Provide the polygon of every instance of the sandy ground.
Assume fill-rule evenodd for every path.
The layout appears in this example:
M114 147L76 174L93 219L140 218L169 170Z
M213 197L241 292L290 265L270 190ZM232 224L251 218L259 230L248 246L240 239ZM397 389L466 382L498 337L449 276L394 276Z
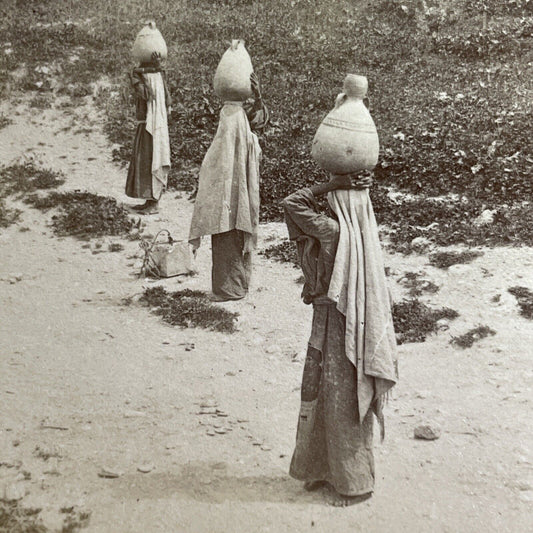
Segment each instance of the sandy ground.
M154 283L137 277L141 254L138 243L117 238L92 241L89 249L73 238L56 238L46 224L51 216L18 204L25 211L20 222L0 232L0 491L20 491L22 505L42 507L42 519L51 530L62 527L61 507L90 510L89 532L157 532L225 533L325 531L378 532L532 532L533 448L531 427L533 322L519 316L515 300L506 290L513 285L532 286L533 249L490 248L473 263L441 271L427 265L427 256L386 255L393 292L399 298L403 290L398 281L406 271L422 271L441 287L430 302L459 310L461 316L446 330L422 343L400 346L401 380L388 407L387 438L383 444L376 443L377 485L372 500L343 510L327 505L327 493L307 493L287 473L294 440L299 403L299 386L312 311L300 301L297 269L256 256L253 287L247 300L225 305L240 314L237 332L232 335L169 327L143 307L121 303ZM38 111L21 102L2 108L15 122L0 131L0 161L6 165L22 157L32 157L44 166L66 172L65 189L85 189L132 203L123 196L125 172L110 161L111 148L101 132L99 118L90 108ZM178 193L166 194L159 214L148 218L147 231L169 228L176 237L186 237L193 205ZM209 288L210 250L207 242L200 248L197 277L156 282L168 288ZM464 351L449 345L450 338L480 324L491 326L498 333ZM287 233L282 223L262 225L260 248L281 240ZM441 438L432 442L413 439L414 426L426 422L441 427ZM122 253L95 253L97 241L105 251L110 242L122 242ZM224 416L198 414L202 403L217 406ZM114 480L97 477L103 467L122 474ZM92 133L74 133L90 126Z

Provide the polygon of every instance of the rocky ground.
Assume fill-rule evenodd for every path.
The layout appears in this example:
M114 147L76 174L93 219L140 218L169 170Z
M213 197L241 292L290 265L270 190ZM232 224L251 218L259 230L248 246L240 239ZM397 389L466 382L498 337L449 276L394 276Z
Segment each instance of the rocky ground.
M531 532L531 507L533 500L533 445L531 428L533 323L520 316L509 286L531 286L533 248L492 248L472 263L443 270L429 266L427 255L386 255L394 296L400 299L406 292L400 281L406 272L419 272L441 288L429 297L432 304L456 309L461 315L445 329L425 342L400 345L401 378L387 409L387 439L376 446L377 484L373 499L343 510L327 505L328 493L308 493L287 475L295 435L303 361L312 311L300 301L299 270L256 256L253 287L247 300L223 305L239 314L238 331L233 334L170 327L135 302L146 286L162 285L171 290L186 288L209 289L210 252L207 241L199 251L197 276L155 282L137 277L142 255L138 241L116 238L96 239L88 242L56 237L47 225L51 217L10 199L10 204L24 210L20 222L0 232L0 339L0 494L24 507L41 508L40 517L47 528L61 531L70 515L90 532L182 531L194 533L330 531L399 532ZM34 109L23 99L1 108L14 122L0 130L0 160L5 164L28 158L66 174L65 190L87 190L132 203L123 196L125 171L111 162L111 148L101 130L101 118L91 107ZM192 205L183 194L171 192L164 197L159 214L147 218L146 233L167 227L177 237L186 238ZM482 323L497 333L464 350L450 345L450 339ZM283 224L261 225L261 249L287 237ZM432 441L414 439L414 429L424 423L440 430L440 438ZM121 242L124 250L109 253L108 244Z

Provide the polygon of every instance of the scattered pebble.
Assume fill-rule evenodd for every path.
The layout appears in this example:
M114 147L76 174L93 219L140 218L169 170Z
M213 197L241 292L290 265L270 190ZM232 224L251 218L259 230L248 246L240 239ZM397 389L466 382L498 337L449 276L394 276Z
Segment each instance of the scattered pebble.
M147 415L144 412L135 410L128 410L124 412L124 417L127 418L145 417Z
M414 439L431 440L435 440L439 438L441 434L441 432L439 428L428 425L420 425L415 428L414 433Z
M533 502L533 491L525 491L520 494L520 500L524 501L525 502Z
M154 466L150 464L142 464L137 467L137 470L142 473L147 473L151 472L154 468Z
M112 479L120 477L122 473L116 470L111 469L106 467L103 467L98 473L98 477Z

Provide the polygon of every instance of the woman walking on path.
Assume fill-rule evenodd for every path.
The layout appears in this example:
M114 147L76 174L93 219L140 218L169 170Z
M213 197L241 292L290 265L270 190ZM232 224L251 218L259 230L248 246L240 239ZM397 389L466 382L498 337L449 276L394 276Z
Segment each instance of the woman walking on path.
M264 128L269 120L268 110L263 103L257 77L251 74L251 85L254 98L246 102L228 101L224 102L220 115L218 130L201 166L198 191L191 223L189 239L195 250L199 247L202 236L211 235L212 249L212 300L217 301L238 300L247 295L251 274L251 252L256 247L260 200L259 193L259 166L261 151L257 137L252 131Z
M154 51L151 62L145 63L134 69L130 77L135 97L137 125L133 153L129 167L125 191L126 195L133 198L145 199L145 203L132 208L143 214L152 214L157 212L157 205L167 184L168 173L170 168L170 149L168 127L168 116L171 100L166 83L164 71L161 66L161 55Z
M377 417L384 438L383 404L387 391L397 382L397 361L395 336L377 226L368 192L372 179L368 172L355 175L333 175L328 183L300 190L287 197L283 202L290 239L296 241L305 281L302 295L305 304L312 303L314 309L312 327L304 369L301 391L301 403L295 448L290 468L291 476L304 482L309 491L329 483L335 491L334 505L349 505L370 497L374 488L373 415ZM319 213L314 199L328 193L328 201L336 219Z

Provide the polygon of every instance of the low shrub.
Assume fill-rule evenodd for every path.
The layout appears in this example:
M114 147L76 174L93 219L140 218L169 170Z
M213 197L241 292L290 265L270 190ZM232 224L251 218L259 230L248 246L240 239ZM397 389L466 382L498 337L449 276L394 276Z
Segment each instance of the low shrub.
M450 343L459 347L464 348L468 348L472 347L474 343L490 335L495 335L496 331L487 326L479 326L472 329L462 335L454 337L450 340Z
M0 196L3 196L32 193L38 190L44 190L56 188L63 184L65 180L65 176L60 172L49 169L38 168L32 160L24 163L1 167L0 170Z
M51 224L55 233L62 236L66 235L75 236L79 238L89 238L110 235L126 235L132 230L134 223L124 208L118 205L114 198L101 196L86 192L67 192L63 193L54 192L44 197L33 195L27 198L27 202L36 208L45 211L54 208L58 208L58 213L53 215Z
M442 319L452 320L459 316L458 312L450 308L433 309L421 302L417 298L405 300L393 304L393 317L395 330L398 344L417 342L424 342L429 334L437 332L438 330L437 322Z
M453 265L469 263L483 255L483 252L471 250L467 250L465 251L444 251L436 252L430 255L429 260L431 265L442 269L446 269Z
M20 502L0 499L0 531L8 533L47 533L48 529L43 524L38 515L42 510L38 508L25 508L21 506Z
M154 313L162 317L165 322L185 328L198 327L232 334L235 330L235 325L238 315L212 303L204 292L190 289L168 293L162 286L146 289L140 300L141 303L151 308Z
M21 211L17 209L11 209L6 206L4 199L0 198L0 227L5 228L13 224L19 220L20 215Z
M298 267L300 266L295 243L288 240L286 240L278 244L272 245L263 250L260 250L259 253L269 259L274 259L280 262L285 262L293 264L293 266Z
M520 314L526 318L533 319L533 292L527 288L519 286L516 286L508 289L508 291L511 294L516 297L520 310Z
M399 281L408 291L408 295L412 298L416 298L425 292L428 293L437 293L440 287L431 281L426 279L420 274L416 272L406 272Z

